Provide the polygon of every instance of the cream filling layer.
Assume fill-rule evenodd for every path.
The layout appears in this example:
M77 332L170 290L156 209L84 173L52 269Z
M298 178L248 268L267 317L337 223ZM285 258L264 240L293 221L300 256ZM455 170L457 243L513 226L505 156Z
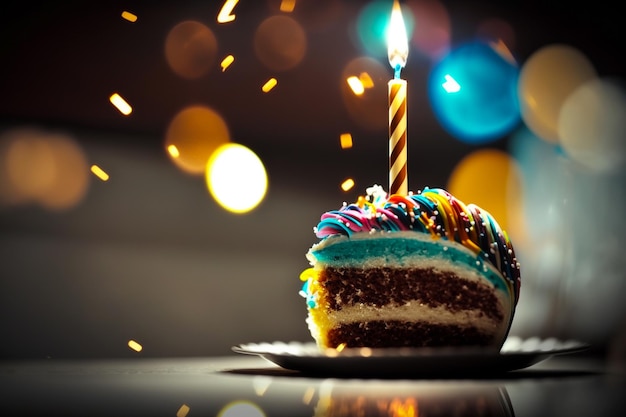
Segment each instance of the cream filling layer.
M415 322L421 322L430 324L447 325L471 326L483 333L492 335L503 336L507 329L509 319L506 314L501 322L487 317L479 310L462 310L453 312L442 306L432 307L414 302L398 306L384 306L380 308L364 305L360 305L345 307L340 310L327 312L327 327L332 328L340 324L371 321L392 320Z

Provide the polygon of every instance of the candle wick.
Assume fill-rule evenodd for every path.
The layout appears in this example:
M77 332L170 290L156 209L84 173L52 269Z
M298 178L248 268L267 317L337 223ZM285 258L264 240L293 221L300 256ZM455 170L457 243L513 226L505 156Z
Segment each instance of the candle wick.
M396 64L394 70L394 79L400 79L400 75L401 69L402 68L400 64Z

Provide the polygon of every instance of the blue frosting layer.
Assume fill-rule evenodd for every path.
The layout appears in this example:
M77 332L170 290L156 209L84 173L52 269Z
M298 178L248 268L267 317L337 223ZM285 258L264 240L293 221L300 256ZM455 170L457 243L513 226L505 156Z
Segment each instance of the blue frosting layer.
M439 260L465 266L474 270L487 279L499 290L509 293L510 289L501 274L497 272L487 260L464 248L455 243L445 239L433 240L428 236L428 240L398 237L369 237L365 239L353 239L337 236L328 236L326 244L311 248L311 254L318 262L332 266L353 267L362 267L366 263L375 259L390 265L401 267L408 267L411 259L422 258Z

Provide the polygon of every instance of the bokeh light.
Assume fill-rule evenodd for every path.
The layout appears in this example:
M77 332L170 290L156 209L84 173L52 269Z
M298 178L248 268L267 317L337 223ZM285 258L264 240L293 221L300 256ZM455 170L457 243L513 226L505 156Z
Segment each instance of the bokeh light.
M359 12L357 19L356 30L356 46L360 48L365 55L386 59L387 55L387 31L390 21L391 13L393 2L380 0L376 0L366 4ZM401 4L402 15L407 33L407 38L411 40L415 21L411 9L405 4Z
M469 42L458 47L433 67L428 82L429 96L434 113L441 125L454 137L464 142L476 144L487 143L501 138L517 126L520 120L517 86L519 71L518 67L496 51L493 47L483 42ZM457 88L450 90L449 85L458 84Z
M370 130L386 129L388 127L387 88L387 82L392 76L392 71L388 65L381 64L381 62L370 57L359 57L352 60L344 67L341 78L341 83L340 87L344 103L352 121L361 127ZM364 88L362 94L356 95L354 91L346 80L358 76ZM367 73L370 80L385 80L385 82L374 83L372 87L368 88L363 85L359 74Z
M507 231L513 240L523 229L523 217L519 209L521 201L521 177L515 161L508 153L500 150L486 148L471 153L458 162L452 171L447 184L447 190L467 204L472 203L488 211L496 220L503 229Z
M89 183L89 170L85 155L79 145L71 136L60 133L52 133L33 128L17 128L4 132L0 138L0 201L8 205L35 203L45 208L57 211L71 208L77 205L85 197Z
M406 3L412 12L415 20L413 35L410 39L413 46L421 53L433 61L438 61L450 51L451 35L451 25L449 13L439 0L410 0Z
M600 171L614 171L626 165L626 94L624 85L613 80L603 79L592 79L579 87L567 97L560 112L558 122L558 130L561 144L566 153L573 159L589 168Z
M186 417L188 414L190 410L190 408L188 405L184 404L182 404L179 408L176 413L176 417Z
M224 209L236 213L245 213L255 208L262 201L266 194L268 186L268 179L264 165L258 156L250 149L240 144L230 143L221 146L215 151L207 163L205 177L209 192L212 196Z
M208 73L215 61L218 47L217 40L211 29L198 21L189 20L180 23L173 27L167 35L165 42L165 57L168 64L172 71L179 76L186 79L196 79Z
M596 77L596 71L591 63L584 54L571 46L559 44L553 44L541 48L531 55L524 64L520 72L518 89L520 104L521 116L526 125L541 139L557 144L559 140L558 127L558 120L561 109L568 96L584 83Z
M259 406L249 401L237 401L230 403L223 407L217 415L217 417L266 417L265 413L262 410Z
M291 69L297 66L305 56L307 48L307 37L305 32L299 23L291 17L282 15L278 15L269 17L262 22L257 29L254 36L254 50L258 59L268 68L277 71L283 71Z
M208 159L218 147L230 141L230 134L226 123L220 114L208 106L190 106L177 113L169 124L165 137L165 148L170 159L182 170L193 175L200 175L204 173ZM176 152L171 151L176 148Z
M625 223L619 220L620 212L615 209L626 205L626 166L616 171L598 173L571 159L559 145L540 138L527 126L511 135L510 146L511 154L515 157L523 177L524 192L523 207L528 238L522 247L516 242L516 251L520 254L524 277L524 288L512 330L527 336L543 333L556 337L570 337L574 334L586 341L600 340L610 334L623 320L626 309L623 299L625 284L623 270L623 250L620 242L625 232Z

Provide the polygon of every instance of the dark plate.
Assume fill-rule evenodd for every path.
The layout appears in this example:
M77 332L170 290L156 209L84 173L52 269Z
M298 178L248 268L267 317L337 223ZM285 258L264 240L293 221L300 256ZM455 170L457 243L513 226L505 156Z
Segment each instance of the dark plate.
M578 352L588 349L589 345L575 341L561 341L554 339L544 339L532 338L524 340L511 336L499 351L471 347L461 348L395 348L373 349L366 348L320 349L313 343L288 342L250 343L233 346L232 350L237 353L253 355L257 355L284 368L310 374L318 374L327 376L340 375L369 376L433 375L437 376L452 375L466 376L477 375L500 374L529 367L553 356Z

